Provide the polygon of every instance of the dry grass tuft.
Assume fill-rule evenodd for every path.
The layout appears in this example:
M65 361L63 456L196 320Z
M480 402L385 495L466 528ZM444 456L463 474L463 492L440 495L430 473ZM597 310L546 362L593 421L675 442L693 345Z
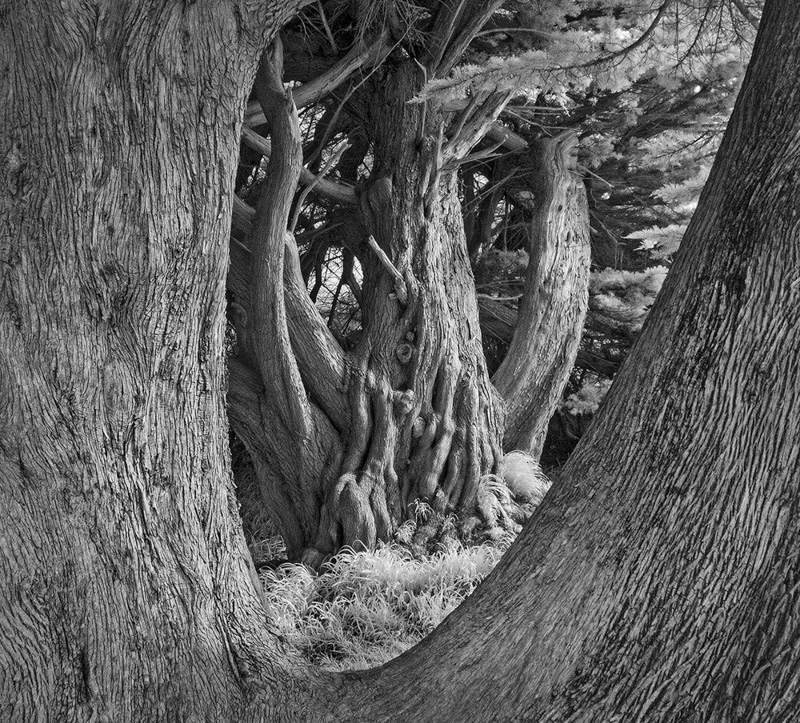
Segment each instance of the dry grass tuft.
M423 559L416 558L398 545L386 545L373 552L343 551L316 576L301 564L284 564L276 570L263 571L261 577L269 604L271 619L287 642L313 663L335 671L369 668L382 664L410 647L432 631L476 586L492 569L503 553L500 547L485 544L480 546L449 549Z
M542 470L535 458L521 451L513 451L505 455L500 470L500 475L514 497L526 501L534 506L538 506L551 486L551 482Z

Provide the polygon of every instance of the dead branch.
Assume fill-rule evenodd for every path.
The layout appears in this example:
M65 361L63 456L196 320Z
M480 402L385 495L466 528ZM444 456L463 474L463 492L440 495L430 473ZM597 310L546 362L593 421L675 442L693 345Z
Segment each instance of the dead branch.
M395 291L399 302L403 305L407 305L408 297L405 280L402 275L379 245L373 236L370 234L367 240L369 246L374 252L382 264L394 280Z

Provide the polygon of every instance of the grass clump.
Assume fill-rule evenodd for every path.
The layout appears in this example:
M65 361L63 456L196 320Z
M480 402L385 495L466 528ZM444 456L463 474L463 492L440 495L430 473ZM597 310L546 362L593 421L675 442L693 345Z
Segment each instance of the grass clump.
M425 558L414 557L409 551L397 545L385 545L373 552L346 550L338 554L317 576L302 564L287 564L261 573L273 623L285 640L311 662L331 671L362 669L380 665L403 652L428 634L467 597L496 564L502 553L502 547L485 544L472 547L454 546Z

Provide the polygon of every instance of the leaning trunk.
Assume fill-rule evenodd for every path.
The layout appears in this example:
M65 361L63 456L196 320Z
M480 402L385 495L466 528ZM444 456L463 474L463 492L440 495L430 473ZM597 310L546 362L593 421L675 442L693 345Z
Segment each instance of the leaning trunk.
M508 406L503 445L506 451L521 450L540 458L549 421L555 410L575 361L587 308L590 259L589 222L586 192L576 164L577 138L571 131L560 136L536 141L531 151L533 208L528 247L529 261L526 273L524 291L507 355L492 380Z
M638 721L793 721L800 707L800 603L796 557L800 546L800 419L797 414L800 338L799 328L800 205L800 92L795 81L800 70L800 9L792 3L768 2L751 65L713 171L669 277L639 340L602 409L547 498L490 578L424 643L380 670L352 675L350 694L336 714L343 721L435 720Z
M290 684L290 667L264 626L265 613L247 559L230 483L224 400L224 291L231 195L243 103L264 41L266 18L279 26L290 4L267 3L256 17L217 1L131 6L124 17L85 10L60 11L51 3L8 5L4 19L0 150L5 180L0 190L0 502L4 517L0 542L0 718L7 721L252 720L279 708L283 719L297 719L294 697L308 694L308 683ZM272 681L257 688L249 684L256 679Z

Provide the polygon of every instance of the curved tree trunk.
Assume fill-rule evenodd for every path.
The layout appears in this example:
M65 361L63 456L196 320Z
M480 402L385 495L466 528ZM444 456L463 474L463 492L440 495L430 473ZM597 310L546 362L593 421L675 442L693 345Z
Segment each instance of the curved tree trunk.
M577 138L571 131L559 137L539 139L532 149L534 182L534 208L529 245L529 263L526 273L525 286L514 333L507 355L492 380L508 406L503 443L505 451L524 450L539 459L549 423L576 359L587 308L590 256L588 208L585 189L576 167Z
M750 67L717 160L681 249L641 336L597 417L547 498L492 575L427 641L379 670L354 675L337 712L340 721L436 720L585 722L794 721L800 708L800 613L797 558L800 547L800 418L797 413L800 367L800 286L797 281L800 264L800 143L800 92L795 80L800 72L800 7L777 1L767 3Z
M6 5L2 25L3 71L0 75L0 150L4 181L0 190L0 505L0 719L7 721L88 721L261 720L280 711L281 721L304 718L310 683L290 674L294 665L265 626L265 613L251 576L230 482L224 399L224 290L231 196L242 107L269 28L274 33L296 3L266 2L253 15L234 3L147 2L94 8L29 2Z

